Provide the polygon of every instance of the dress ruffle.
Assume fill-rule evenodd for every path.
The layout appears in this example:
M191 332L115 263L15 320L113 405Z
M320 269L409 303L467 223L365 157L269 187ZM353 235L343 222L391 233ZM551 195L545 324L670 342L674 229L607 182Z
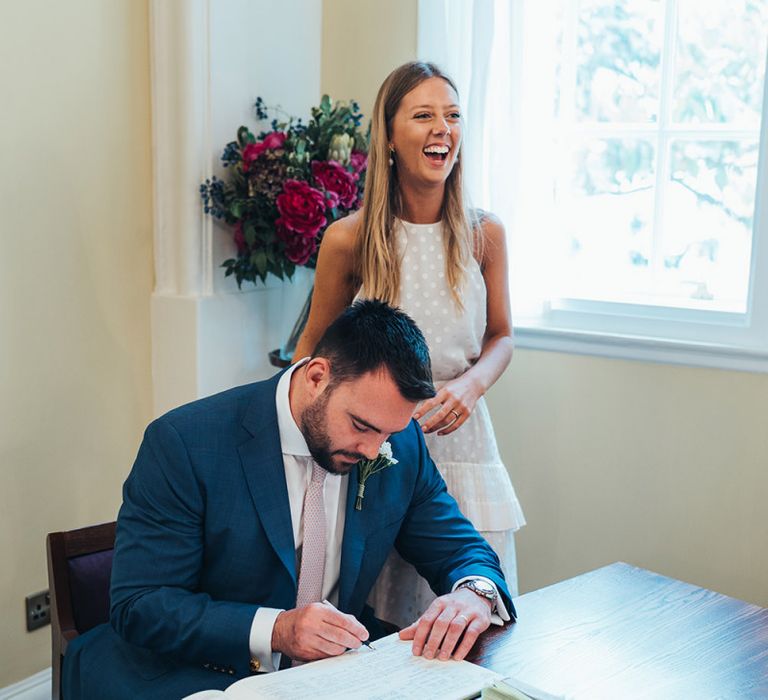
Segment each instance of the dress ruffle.
M424 435L431 456L446 482L449 491L456 499L463 513L479 531L519 530L526 523L523 511L517 497L508 472L500 457L490 417L484 397L480 397L467 421L454 432L444 436L433 433ZM445 382L438 382L439 389Z
M463 514L472 522L476 529L482 532L487 531L518 530L527 523L507 471L503 463L481 464L455 462L436 465L446 482L448 490L455 498Z

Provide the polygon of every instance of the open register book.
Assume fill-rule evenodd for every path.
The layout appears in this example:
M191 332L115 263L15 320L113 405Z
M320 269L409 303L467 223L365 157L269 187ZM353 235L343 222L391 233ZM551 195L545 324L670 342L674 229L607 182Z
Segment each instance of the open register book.
M188 696L185 700L261 700L293 700L297 698L311 698L315 700L350 698L362 700L427 700L434 697L443 700L461 700L479 697L484 686L501 679L501 675L465 661L449 661L429 660L411 655L411 642L399 640L397 633L373 642L374 649L370 650L365 647L341 655L278 672L254 676L236 682L224 691L204 691Z

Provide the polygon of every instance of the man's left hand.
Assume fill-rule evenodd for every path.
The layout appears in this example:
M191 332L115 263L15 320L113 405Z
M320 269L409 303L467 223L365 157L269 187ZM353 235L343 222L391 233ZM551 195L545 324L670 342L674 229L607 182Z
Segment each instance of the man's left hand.
M460 588L452 593L438 597L420 618L399 632L400 639L413 641L413 654L417 656L421 655L429 659L436 658L446 660L452 657L457 660L462 660L470 650L480 634L491 625L491 602L465 588Z

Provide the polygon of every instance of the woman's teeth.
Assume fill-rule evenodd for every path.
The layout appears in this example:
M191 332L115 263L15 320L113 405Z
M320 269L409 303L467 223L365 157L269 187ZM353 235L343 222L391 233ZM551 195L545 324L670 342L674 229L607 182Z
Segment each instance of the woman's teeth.
M450 150L448 146L429 146L424 149L425 155L429 158L435 160L445 160Z

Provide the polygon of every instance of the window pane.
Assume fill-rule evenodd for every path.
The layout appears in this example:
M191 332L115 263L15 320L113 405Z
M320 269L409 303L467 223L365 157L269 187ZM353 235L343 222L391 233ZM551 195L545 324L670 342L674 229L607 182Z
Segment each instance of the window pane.
M565 185L558 194L561 216L561 229L564 234L565 262L559 276L562 283L561 296L567 297L625 301L628 295L637 294L649 285L649 265L651 254L654 201L655 154L654 145L646 140L620 139L595 139L582 144L573 154Z
M578 26L576 44L576 106L577 118L582 121L608 121L653 122L657 120L660 78L659 68L663 34L662 3L657 0L608 1L604 0L586 0L579 5Z
M678 304L698 308L738 312L746 312L749 275L758 150L757 141L675 141L671 148L671 172L666 191L663 250L663 269L660 293L678 298Z
M680 0L678 15L678 41L675 64L675 83L672 114L673 121L687 123L733 123L746 128L759 128L768 26L768 0Z

